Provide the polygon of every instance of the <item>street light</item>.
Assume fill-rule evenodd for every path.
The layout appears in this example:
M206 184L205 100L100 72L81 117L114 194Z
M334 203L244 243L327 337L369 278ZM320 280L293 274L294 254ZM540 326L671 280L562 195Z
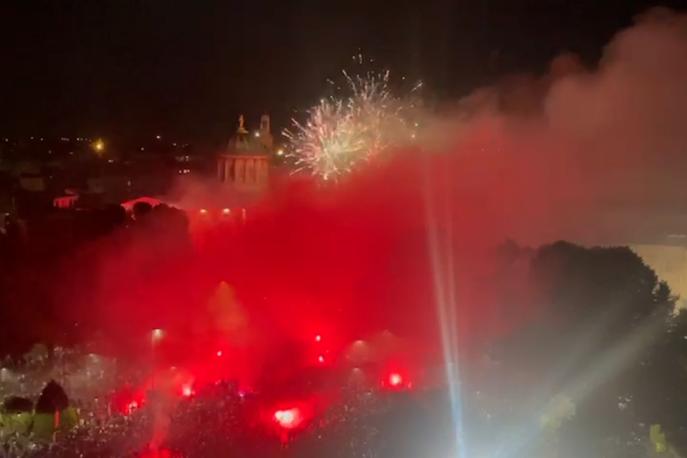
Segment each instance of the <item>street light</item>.
M93 142L92 146L95 152L97 153L101 153L104 151L105 147L104 141L101 139L97 139L97 140Z

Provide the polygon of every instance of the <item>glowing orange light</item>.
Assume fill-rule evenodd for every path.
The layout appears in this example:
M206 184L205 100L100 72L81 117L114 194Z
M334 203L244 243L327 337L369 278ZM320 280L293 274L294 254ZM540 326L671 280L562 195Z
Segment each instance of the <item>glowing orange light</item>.
M102 139L98 139L94 142L93 142L92 146L96 153L100 153L104 151L105 147L105 145Z

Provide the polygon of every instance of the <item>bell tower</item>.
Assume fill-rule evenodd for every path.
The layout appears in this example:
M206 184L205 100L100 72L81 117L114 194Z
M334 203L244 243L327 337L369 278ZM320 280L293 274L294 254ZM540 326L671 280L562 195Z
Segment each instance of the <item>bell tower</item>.
M273 135L271 134L270 119L269 115L263 114L260 119L260 123L259 134L260 143L267 149L268 153L272 153L274 140L273 139Z

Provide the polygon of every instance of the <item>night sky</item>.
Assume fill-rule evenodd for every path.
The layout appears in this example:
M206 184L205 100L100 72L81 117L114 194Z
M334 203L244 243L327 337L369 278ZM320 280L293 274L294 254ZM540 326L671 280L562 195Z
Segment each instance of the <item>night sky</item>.
M579 52L588 63L595 62L603 46L617 30L630 24L634 15L658 3L676 8L687 8L687 1L591 0L465 0L396 1L278 0L273 1L167 0L5 0L0 7L1 104L0 135L95 135L131 137L159 134L200 143L224 141L233 131L238 113L244 112L254 126L261 111L272 113L278 127L282 128L295 109L306 107L323 92L326 77L337 74L359 50L392 69L395 74L424 79L433 98L455 97L510 73L543 71L551 58L562 51Z

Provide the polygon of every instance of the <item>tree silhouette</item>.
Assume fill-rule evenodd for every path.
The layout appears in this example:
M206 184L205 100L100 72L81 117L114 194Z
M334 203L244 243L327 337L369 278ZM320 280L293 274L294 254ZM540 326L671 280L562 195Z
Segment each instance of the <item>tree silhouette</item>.
M648 427L639 424L661 423L669 436L677 434L679 424L674 403L684 399L685 369L679 367L685 356L686 319L682 315L672 317L674 301L668 288L636 253L625 247L585 248L564 241L541 247L533 253L515 250L510 244L505 251L510 262L521 255L529 258L530 306L539 311L535 319L504 342L496 354L503 364L501 376L523 386L510 388L528 394L535 400L528 408L540 401L542 412L546 413L546 400L562 396L569 397L575 406L575 414L560 425L559 451L569 450L576 456L631 456L640 446L630 440L633 433L648 438Z

